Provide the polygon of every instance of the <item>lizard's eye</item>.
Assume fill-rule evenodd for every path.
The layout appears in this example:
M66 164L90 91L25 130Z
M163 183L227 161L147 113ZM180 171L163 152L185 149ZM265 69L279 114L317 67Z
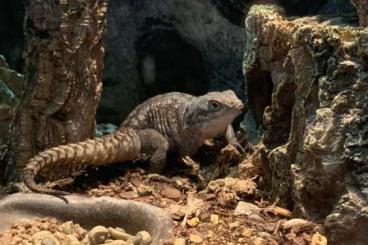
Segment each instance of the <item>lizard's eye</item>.
M209 104L210 108L214 110L216 110L220 108L220 103L216 101L211 101Z

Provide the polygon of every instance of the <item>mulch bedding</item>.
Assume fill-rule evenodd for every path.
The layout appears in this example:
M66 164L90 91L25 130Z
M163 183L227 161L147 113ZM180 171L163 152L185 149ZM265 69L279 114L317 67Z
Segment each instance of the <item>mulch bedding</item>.
M244 244L327 244L321 225L310 221L293 217L292 211L277 206L267 200L262 191L257 189L257 179L261 173L256 159L249 157L243 157L233 146L225 146L215 141L209 141L194 159L201 163L201 178L197 178L191 174L191 170L176 165L179 163L172 163L173 168L168 167L163 175L147 174L140 168L122 172L119 167L111 166L101 169L88 171L86 175L76 179L73 185L63 189L71 192L89 196L107 196L144 202L169 210L174 221L173 239L166 244L225 244L229 245ZM52 224L40 226L40 220L28 223L29 229L53 231L60 225L53 218L42 222ZM22 244L21 240L25 232L16 232L25 228L20 225L16 225L8 231L0 234L0 240L11 233L15 244ZM239 174L239 166L246 170L246 174Z

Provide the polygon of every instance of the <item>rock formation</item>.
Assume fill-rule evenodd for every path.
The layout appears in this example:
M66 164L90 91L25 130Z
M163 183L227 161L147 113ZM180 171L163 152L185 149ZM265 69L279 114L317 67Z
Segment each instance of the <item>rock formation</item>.
M366 0L352 0L353 5L356 7L359 18L360 24L361 26L366 27L368 26L368 1Z
M155 94L176 90L197 94L203 94L209 89L217 89L232 88L237 92L238 96L242 96L242 81L241 64L245 38L244 29L232 23L224 17L215 4L210 0L197 1L177 0L170 0L152 1L148 0L132 1L125 1L113 0L109 2L107 44L104 75L104 86L101 103L97 120L118 123L141 101Z
M231 88L235 90L238 96L245 99L241 63L245 39L244 20L250 5L257 3L278 3L284 8L287 15L305 15L316 14L321 12L331 14L345 14L353 8L348 0L312 0L308 1L298 0L207 0L200 1L194 0L159 0L155 1L141 0L130 1L126 0L109 0L108 17L108 27L104 75L104 85L101 101L96 120L100 123L107 122L120 124L122 120L138 103L155 94L175 90L197 94L205 93L209 89L218 89ZM0 54L5 54L11 67L21 72L23 39L22 25L24 12L24 1L2 0L0 4L0 30L10 34L0 37Z
M267 156L263 163L265 186L270 186L274 198L283 205L293 207L298 214L313 219L325 219L325 226L332 242L345 241L365 242L368 225L368 66L368 29L347 26L328 25L318 17L301 18L288 21L274 7L257 5L252 7L246 20L247 39L243 65L250 108L244 124L250 140L260 148L256 153L263 152Z

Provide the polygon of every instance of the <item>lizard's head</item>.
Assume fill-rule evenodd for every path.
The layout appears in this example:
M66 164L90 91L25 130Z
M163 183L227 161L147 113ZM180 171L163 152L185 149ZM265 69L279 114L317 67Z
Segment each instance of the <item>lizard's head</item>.
M185 109L184 116L184 129L196 129L203 133L206 138L211 138L225 131L227 127L234 119L237 116L242 112L244 105L235 94L232 90L227 90L222 92L210 92L202 96L197 97L191 100Z

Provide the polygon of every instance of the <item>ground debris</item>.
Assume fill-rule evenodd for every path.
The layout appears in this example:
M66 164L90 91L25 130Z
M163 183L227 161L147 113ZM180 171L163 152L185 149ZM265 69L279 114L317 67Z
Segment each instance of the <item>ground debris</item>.
M252 180L249 179L245 180L234 178L227 177L227 178L215 180L210 182L207 187L204 193L214 193L213 198L217 200L218 204L223 207L230 207L236 203L239 199L252 196L255 192L256 188L256 183Z
M200 190L196 182L191 178L176 176L167 176L155 174L147 174L140 170L130 170L123 176L99 185L94 188L82 190L80 193L91 195L106 193L114 197L146 202L169 210L174 221L173 244L226 244L230 243L237 244L277 244L298 242L300 244L309 244L312 240L312 235L315 234L314 226L299 227L293 220L286 223L292 216L292 212L269 202L258 196L254 173L245 178L245 174L239 178L227 177L210 181L206 188ZM247 161L249 167L252 161ZM288 224L295 224L294 228ZM141 190L150 190L145 193Z
M249 216L247 215L255 214L259 214L261 210L262 209L255 205L254 204L241 201L239 201L234 211L234 214L237 215L241 215L243 214Z
M210 181L204 189L200 189L200 185L193 178L174 175L147 174L141 169L127 171L124 175L104 180L98 175L91 179L91 184L76 188L73 192L90 196L107 196L144 202L166 209L170 212L174 221L173 238L170 244L182 245L189 244L279 244L310 244L313 240L315 245L323 245L324 239L322 232L317 233L318 225L312 222L300 219L292 219L292 212L267 201L267 197L260 196L257 187L256 181L258 173L258 159L255 153L254 157L248 157L241 164L243 172L237 177L226 177ZM60 224L54 219L53 225L44 227L51 227L49 231L59 240L73 242L86 240L91 233L71 222ZM102 236L97 236L97 239L103 239L105 244L115 245L124 244L125 240L133 241L132 235L127 234L119 228L106 227ZM223 154L235 154L236 149L229 147L224 150ZM34 230L32 234L45 230L29 224ZM9 233L0 233L0 240L9 237ZM23 232L26 228L19 228L23 231L16 236L25 236L30 233ZM247 174L245 169L252 171ZM240 157L236 161L241 162Z
M262 211L266 213L271 213L277 216L288 218L292 218L292 212L289 210L284 208L278 207L274 205L271 205L271 206L264 208Z

